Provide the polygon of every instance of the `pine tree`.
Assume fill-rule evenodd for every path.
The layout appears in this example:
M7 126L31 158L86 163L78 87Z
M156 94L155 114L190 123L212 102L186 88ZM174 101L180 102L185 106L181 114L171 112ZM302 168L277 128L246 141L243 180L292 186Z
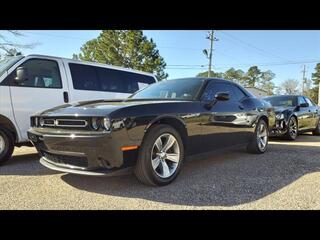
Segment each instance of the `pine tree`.
M164 72L166 64L164 60L160 55L159 50L157 49L153 39L148 40L141 30L103 30L98 37L87 42L81 47L81 52L78 56L81 60L98 62L118 66L124 67L156 74L157 78L160 80L167 78L168 74Z

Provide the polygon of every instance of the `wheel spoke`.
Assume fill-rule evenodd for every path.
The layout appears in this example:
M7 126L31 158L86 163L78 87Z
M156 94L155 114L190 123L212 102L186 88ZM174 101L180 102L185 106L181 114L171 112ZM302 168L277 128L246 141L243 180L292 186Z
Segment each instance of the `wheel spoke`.
M166 160L167 159L173 162L178 163L179 161L179 154L177 153L170 153L165 156L167 156Z
M166 152L172 147L176 140L175 139L172 135L169 135L169 136L165 145L162 150L164 152Z
M158 138L155 143L155 145L160 153L161 149L162 151L162 142L161 138Z
M156 157L156 158L152 160L152 165L154 170L159 166L160 162L160 157Z
M170 176L170 171L168 166L166 162L167 161L161 161L162 168L163 172L163 177L165 178Z
M0 134L0 153L2 153L2 151L3 151L5 147L5 143L4 140Z

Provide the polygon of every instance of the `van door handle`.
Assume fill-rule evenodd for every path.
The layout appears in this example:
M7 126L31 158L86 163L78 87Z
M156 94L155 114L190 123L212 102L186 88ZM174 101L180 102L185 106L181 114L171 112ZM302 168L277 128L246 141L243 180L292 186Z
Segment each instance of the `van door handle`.
M64 91L63 94L64 102L67 103L69 102L69 99L68 92Z

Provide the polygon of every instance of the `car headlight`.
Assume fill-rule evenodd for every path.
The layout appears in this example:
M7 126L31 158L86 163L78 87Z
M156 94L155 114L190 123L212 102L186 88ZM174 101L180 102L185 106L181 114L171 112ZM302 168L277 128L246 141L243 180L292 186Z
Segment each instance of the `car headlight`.
M279 120L285 119L284 118L284 114L282 113L280 113L276 115L276 119Z
M111 121L108 117L104 117L106 118L103 118L103 128L108 131L111 129Z
M43 127L44 125L44 119L42 118L40 118L39 121L40 126Z
M37 127L39 126L39 121L38 117L35 117L34 120L34 126Z
M97 118L92 118L91 123L91 125L94 130L98 130L100 126L100 120Z

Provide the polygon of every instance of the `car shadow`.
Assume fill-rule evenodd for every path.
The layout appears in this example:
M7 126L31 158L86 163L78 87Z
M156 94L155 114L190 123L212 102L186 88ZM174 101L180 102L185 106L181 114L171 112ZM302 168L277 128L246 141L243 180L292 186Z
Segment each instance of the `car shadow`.
M319 141L314 137L308 140L300 138L296 140L296 145L280 140L272 141L269 146L269 150L264 154L259 155L246 153L245 149L217 153L209 157L190 161L186 161L178 178L172 184L162 187L150 187L143 185L137 181L133 174L125 176L113 177L92 177L67 174L61 177L66 183L78 189L105 195L110 195L120 197L146 199L152 201L179 205L198 206L231 206L243 204L258 200L279 190L287 186L306 174L318 171L320 171L320 146L306 146L302 144L306 141Z
M39 155L36 153L28 153L26 154L21 154L12 156L12 158L1 166L0 167L0 176L3 175L15 175L28 176L32 176L49 175L56 174L59 172L53 171L43 166L39 163Z

